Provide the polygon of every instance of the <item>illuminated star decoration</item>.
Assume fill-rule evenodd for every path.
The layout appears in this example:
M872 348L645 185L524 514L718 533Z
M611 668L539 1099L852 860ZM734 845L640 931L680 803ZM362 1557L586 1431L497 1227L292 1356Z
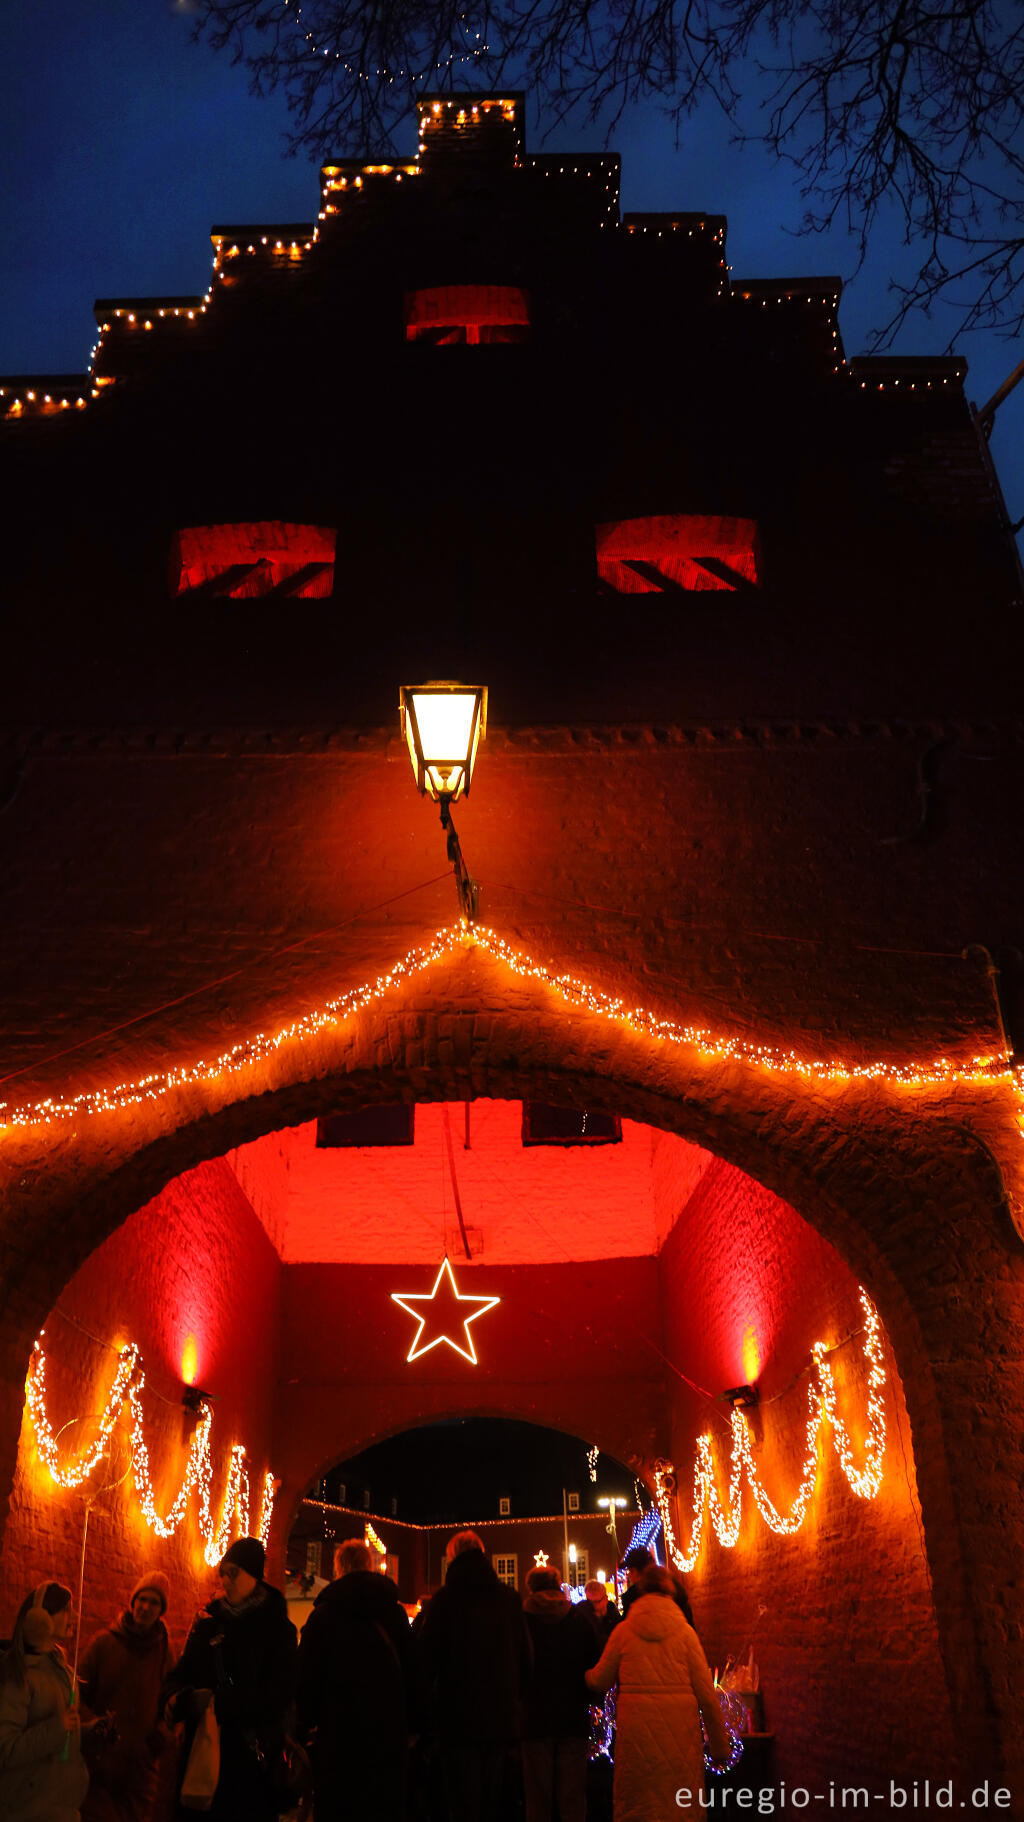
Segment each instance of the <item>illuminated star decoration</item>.
M459 1293L449 1259L446 1255L440 1267L431 1292L420 1294L391 1294L393 1300L418 1322L419 1326L407 1357L410 1363L443 1342L473 1364L478 1364L469 1325L501 1301L498 1296L483 1296ZM448 1319L453 1327L462 1329L465 1345L448 1333L445 1324L445 1304L452 1306L475 1305L470 1315L453 1310ZM422 1340L429 1321L438 1327L429 1340ZM417 1306L434 1306L441 1292L441 1300L434 1312Z
M548 1552L541 1550L534 1555L534 1563L536 1567L541 1568L549 1566L549 1561Z

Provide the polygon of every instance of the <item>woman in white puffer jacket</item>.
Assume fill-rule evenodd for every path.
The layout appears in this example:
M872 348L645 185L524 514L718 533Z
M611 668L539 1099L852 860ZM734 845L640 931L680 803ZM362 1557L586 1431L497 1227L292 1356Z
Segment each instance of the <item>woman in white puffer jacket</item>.
M704 1791L703 1742L700 1721L704 1721L713 1755L719 1762L728 1759L730 1741L700 1641L674 1600L675 1584L670 1571L654 1566L645 1572L639 1585L641 1592L624 1620L612 1631L598 1664L586 1673L587 1687L601 1695L618 1682L614 1776L614 1822L661 1822L677 1812L676 1791L686 1788L694 1812Z
M88 1786L88 1773L81 1756L79 1711L74 1699L72 1678L61 1645L72 1621L70 1590L50 1580L39 1585L20 1607L10 1647L0 1662L0 1816L7 1822L79 1822L80 1808Z

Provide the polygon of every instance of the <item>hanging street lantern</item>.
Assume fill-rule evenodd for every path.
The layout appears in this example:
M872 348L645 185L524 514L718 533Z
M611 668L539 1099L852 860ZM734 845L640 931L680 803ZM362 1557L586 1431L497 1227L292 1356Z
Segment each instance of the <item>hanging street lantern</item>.
M403 685L400 689L400 715L402 732L408 747L418 790L440 804L440 820L447 837L447 854L454 870L461 911L467 926L477 921L478 885L469 876L451 814L451 804L469 791L478 747L486 732L487 688L450 681L436 681L418 685Z

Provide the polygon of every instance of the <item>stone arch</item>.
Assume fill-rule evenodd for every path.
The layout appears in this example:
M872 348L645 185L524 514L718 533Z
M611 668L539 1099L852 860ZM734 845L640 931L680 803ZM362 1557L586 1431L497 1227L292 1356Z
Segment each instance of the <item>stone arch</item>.
M2 1452L12 1461L21 1415L21 1390L31 1339L74 1268L141 1204L179 1173L240 1143L340 1104L389 1099L441 1100L524 1094L593 1105L699 1141L774 1190L827 1238L872 1292L894 1346L906 1388L938 1617L955 1712L965 1734L991 1739L981 1714L991 1694L992 1659L982 1643L977 1586L959 1541L967 1522L964 1467L975 1466L974 1493L985 1478L980 1445L971 1465L953 1439L971 1435L969 1411L986 1346L979 1341L954 1397L932 1371L949 1331L948 1300L935 1263L971 1230L972 1246L958 1257L963 1300L984 1283L992 1324L1020 1328L1015 1282L1005 1281L994 1311L988 1276L1004 1220L1002 1186L991 1158L942 1111L911 1114L895 1094L867 1085L839 1093L725 1064L698 1064L587 1012L566 1013L543 988L497 980L493 960L470 958L468 970L453 964L395 1000L377 1002L334 1031L199 1092L132 1109L121 1119L86 1122L44 1143L30 1132L10 1146L7 1160L12 1214L30 1217L37 1242L9 1275ZM1002 1570L990 1558L984 1576L989 1584Z

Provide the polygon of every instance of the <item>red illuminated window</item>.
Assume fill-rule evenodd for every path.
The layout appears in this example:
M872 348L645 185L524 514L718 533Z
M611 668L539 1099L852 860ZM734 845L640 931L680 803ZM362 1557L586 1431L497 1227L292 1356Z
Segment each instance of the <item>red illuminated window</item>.
M405 299L406 337L408 341L442 345L522 342L528 338L530 320L528 295L518 287L467 285L421 289L407 293Z
M650 592L670 593L703 590L744 591L761 583L760 556L756 523L751 520L708 515L668 515L625 520L597 525L595 535L599 588L605 593L626 594Z
M278 522L247 522L184 528L177 533L171 557L173 593L181 597L245 599L264 597L325 598L333 592L336 534L335 529Z
M569 1146L621 1143L621 1123L618 1117L588 1109L559 1106L527 1100L523 1103L522 1142L524 1146L548 1145Z

